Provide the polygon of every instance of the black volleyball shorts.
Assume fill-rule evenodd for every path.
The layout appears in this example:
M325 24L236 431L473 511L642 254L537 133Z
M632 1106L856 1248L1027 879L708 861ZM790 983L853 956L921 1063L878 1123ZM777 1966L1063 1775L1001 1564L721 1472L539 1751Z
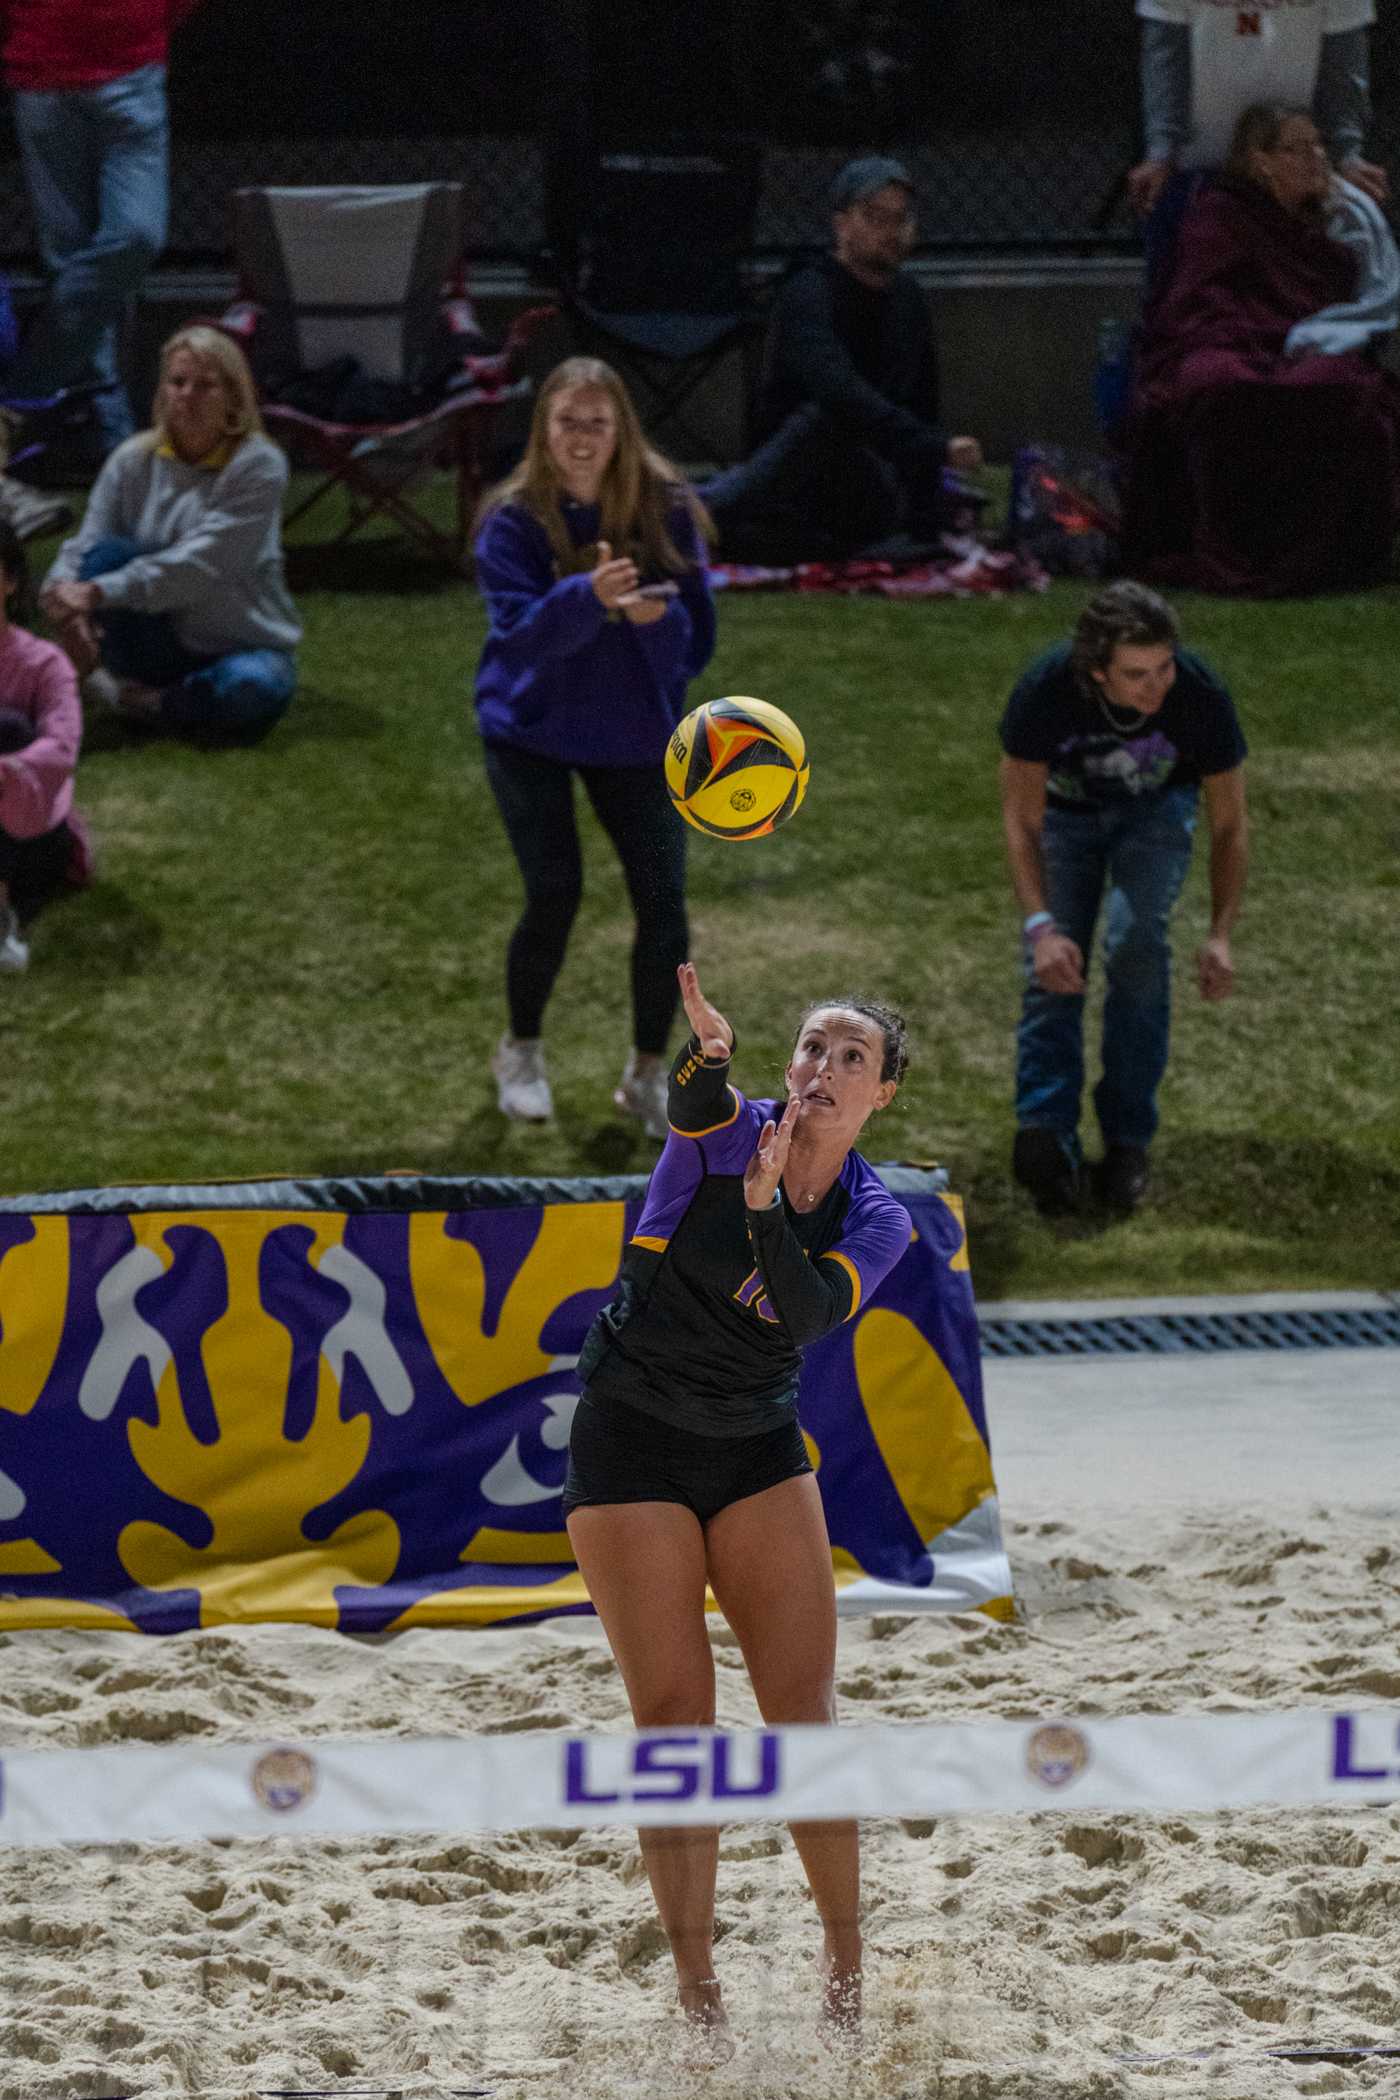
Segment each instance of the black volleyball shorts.
M580 1507L648 1501L675 1502L691 1510L702 1525L731 1504L813 1470L796 1420L769 1431L742 1437L709 1436L687 1431L611 1397L595 1400L585 1393L577 1405L571 1432L568 1470L562 1496L565 1517Z

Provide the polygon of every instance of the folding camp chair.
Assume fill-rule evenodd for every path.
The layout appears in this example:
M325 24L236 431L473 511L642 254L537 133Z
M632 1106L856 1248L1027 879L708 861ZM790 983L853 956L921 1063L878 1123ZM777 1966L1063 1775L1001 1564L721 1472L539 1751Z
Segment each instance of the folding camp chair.
M634 383L643 420L658 433L667 424L684 438L694 457L708 457L713 448L685 413L695 393L731 353L751 351L761 337L763 321L742 269L750 249L760 181L760 149L749 141L719 138L673 138L651 145L598 150L582 173L583 197L576 264L563 270L561 292L576 325L580 347L607 357Z
M346 539L383 514L433 553L459 565L481 488L483 451L490 428L502 404L528 394L532 382L516 373L518 354L551 307L534 308L515 319L500 350L488 353L465 290L466 195L461 184L239 189L234 196L234 242L241 297L220 324L244 342L259 381L265 421L290 452L323 470L324 478L287 516L290 525L338 485L349 495L349 517L337 540ZM446 532L412 498L419 483L440 464L455 473L455 520Z

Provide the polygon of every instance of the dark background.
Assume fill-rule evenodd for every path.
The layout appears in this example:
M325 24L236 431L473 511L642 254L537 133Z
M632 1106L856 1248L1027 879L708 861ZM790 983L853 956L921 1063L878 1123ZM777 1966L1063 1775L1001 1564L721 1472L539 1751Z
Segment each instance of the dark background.
M409 0L395 8L364 0L206 0L174 38L170 82L174 135L170 266L223 264L228 256L228 193L239 184L461 179L472 203L474 253L540 274L561 187L588 145L715 130L745 133L763 146L763 186L753 239L755 253L782 256L824 237L826 183L853 150L894 150L915 172L927 253L1085 254L1134 248L1137 232L1117 192L1138 148L1137 27L1131 0L690 0ZM1376 152L1400 168L1400 3L1386 0L1372 38ZM0 126L0 259L13 269L34 262L28 213L14 151Z
M632 128L643 109L650 125L755 129L792 144L862 143L881 130L918 137L949 123L977 128L1050 111L1078 122L1116 113L1134 91L1136 35L1130 0L753 0L700 0L688 6L650 0L419 0L387 10L359 0L208 0L178 34L171 90L178 124L220 136L518 135L538 128L542 100L574 81L605 130Z

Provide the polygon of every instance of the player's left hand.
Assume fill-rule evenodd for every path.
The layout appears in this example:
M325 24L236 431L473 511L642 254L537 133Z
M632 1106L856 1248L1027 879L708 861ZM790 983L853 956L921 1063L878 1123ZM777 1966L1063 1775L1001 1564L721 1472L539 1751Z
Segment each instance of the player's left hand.
M780 1122L768 1119L760 1133L756 1150L744 1172L745 1201L749 1208L764 1209L770 1206L779 1188L787 1162L793 1130L800 1112L801 1102L797 1095L790 1095Z
M1234 987L1234 968L1229 942L1223 935L1212 935L1202 945L1197 958L1198 976L1201 995L1204 1000L1212 1002L1222 1000L1230 995Z

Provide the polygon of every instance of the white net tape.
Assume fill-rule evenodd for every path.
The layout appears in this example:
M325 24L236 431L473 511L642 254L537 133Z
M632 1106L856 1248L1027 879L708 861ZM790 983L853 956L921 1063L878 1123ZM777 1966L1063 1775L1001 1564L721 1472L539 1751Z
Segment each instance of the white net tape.
M1280 1805L1362 1804L1400 1800L1400 1708L1344 1712L1245 1713L851 1728L786 1727L752 1731L654 1730L632 1735L546 1734L358 1741L342 1740L7 1753L0 1757L0 1846L21 1847L457 1830L496 1830L1033 1812L1048 1809L1153 1812Z

